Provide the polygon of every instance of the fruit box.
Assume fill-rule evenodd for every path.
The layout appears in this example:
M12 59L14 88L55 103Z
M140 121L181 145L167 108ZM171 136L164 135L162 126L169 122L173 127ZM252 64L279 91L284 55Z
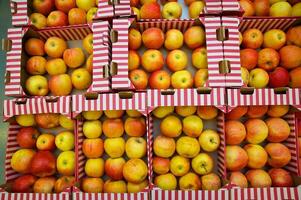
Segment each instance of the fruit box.
M123 90L128 89L135 90L135 87L129 77L128 57L129 55L129 28L135 28L141 32L142 32L149 28L158 28L165 32L171 29L177 29L183 33L189 28L193 26L205 27L206 42L208 69L208 79L206 82L206 78L201 78L207 87L221 87L225 86L224 70L226 65L224 62L223 53L223 42L218 39L223 32L220 28L221 26L220 17L205 17L198 20L171 20L173 21L162 20L150 22L136 22L133 18L129 19L113 19L113 29L111 33L112 45L112 60L110 69L112 78L112 89ZM196 71L191 62L192 50L185 46L180 49L188 56L187 70L194 76ZM168 52L164 47L158 50L161 51L163 56L166 56ZM141 55L146 50L143 46L137 51ZM167 71L171 76L171 73L168 69L165 62L162 70ZM146 89L150 89L149 85ZM192 76L191 79L195 79Z
M82 41L88 34L93 33L93 42L94 46L93 53L93 62L92 83L85 92L89 93L98 92L104 92L109 90L109 79L107 75L110 53L110 44L108 36L110 27L108 21L99 21L89 25L82 25L59 28L54 28L38 30L32 27L22 27L8 29L8 36L5 42L5 48L7 52L5 84L5 95L8 96L19 97L30 96L26 90L25 86L25 82L29 74L25 71L26 61L30 58L25 52L24 46L25 40L32 37L35 38L39 38L46 41L49 38L54 36L66 40L69 47L82 47ZM77 90L73 88L73 93L83 92L85 90ZM71 72L69 68L67 72ZM87 55L85 55L86 59Z
M62 192L58 193L32 193L34 192L26 193L16 193L12 192L12 184L14 179L18 178L21 175L13 169L11 165L11 160L13 155L20 147L17 141L17 135L22 127L18 124L14 118L14 116L21 115L33 114L52 113L59 113L68 117L71 118L71 97L60 97L56 98L40 98L24 99L4 100L4 120L9 123L8 128L8 137L6 147L5 174L5 178L6 184L1 185L0 192L0 200L35 199L43 199L50 200L52 199L67 200L71 199L71 187L69 187ZM39 127L38 130L40 132L50 132L53 134L57 134L59 131L66 130L61 127L53 129L43 129ZM54 154L59 153L57 148ZM58 173L54 174L58 176Z
M151 167L151 198L154 199L219 199L229 199L229 192L226 185L225 176L225 165L224 152L225 148L224 131L224 113L226 112L225 99L225 89L221 88L213 88L209 94L198 94L195 90L191 89L184 90L184 89L177 90L173 95L164 95L158 90L151 90L147 92L148 106L149 132L149 136L151 136L151 143L155 145L157 139L162 129L162 120L157 117L173 116L177 116L180 120L184 119L180 115L176 115L176 113L170 115L166 112L165 116L160 114L156 113L156 108L174 106L178 108L185 106L197 106L198 108L210 109L203 106L211 106L214 108L215 116L208 117L207 120L203 120L203 131L206 129L211 129L216 131L216 135L220 137L220 144L215 151L213 151L207 154L213 159L214 165L212 172L216 173L220 177L222 189L214 190L193 190L194 186L195 182L186 183L191 190L179 190L180 181L178 182L178 186L176 190L164 190L155 185L155 175L154 164L155 152L155 147L150 146L150 157L151 157L149 166ZM164 144L167 146L173 146L169 141L165 140ZM174 127L171 129L176 129L176 124L169 124L169 127ZM209 116L211 111L209 110L207 114L203 113L202 118L205 115ZM192 148L194 145L187 143L187 147ZM156 152L156 156L165 157L162 155L158 155ZM172 182L169 178L169 181L164 183L170 183ZM186 115L189 115L197 110L195 110ZM180 113L176 108L176 112L179 114ZM208 163L207 171L210 168ZM182 137L185 133L180 133ZM164 172L158 172L163 174L168 172ZM166 148L164 152L168 152ZM183 186L185 189L185 185L183 182ZM172 113L172 109L169 113ZM179 152L177 146L177 152ZM205 152L202 149L201 152ZM213 185L217 183L212 183Z
M283 167L285 169L292 174L293 182L295 187L280 187L258 188L241 188L234 186L230 191L231 200L232 199L300 199L301 193L301 185L300 172L299 159L298 128L297 124L300 116L300 91L298 90L294 91L290 89L284 94L276 94L273 90L269 89L258 89L254 90L252 94L242 94L240 89L227 89L227 103L228 101L227 111L228 113L238 106L259 106L282 105L290 105L290 111L282 117L288 124L290 128L290 134L287 139L281 142L283 144L290 150L291 154L291 159L289 163ZM226 174L230 173L226 169Z
M30 0L10 0L11 13L12 17L12 25L15 26L27 26L32 24L29 17L33 13L32 6L31 7L32 1ZM112 6L110 1L102 0L100 0L98 6L98 12L97 10L95 17L94 15L94 19L101 19L111 17L115 16L114 15L113 10L113 6Z
M222 25L225 29L227 33L226 39L224 42L224 54L225 60L229 61L229 73L225 74L226 86L229 87L238 87L247 86L242 79L240 52L241 49L239 43L239 31L242 33L247 30L252 28L258 29L263 33L270 30L275 29L279 29L285 32L290 28L300 24L300 19L291 17L283 18L271 18L267 17L263 18L259 17L243 17L245 18L230 16L222 16ZM276 92L280 92L287 89L283 87L279 87ZM257 63L254 69L258 69ZM299 76L297 71L295 77ZM280 61L277 67L281 66ZM266 76L262 79L267 79ZM291 71L289 68L287 71ZM268 87L268 84L264 84ZM285 85L288 87L288 84ZM263 49L263 47L260 48ZM266 81L269 82L269 80Z
M73 107L73 117L77 119L76 144L77 142L76 155L77 162L76 171L76 181L78 182L77 187L74 187L73 192L73 198L77 200L85 198L99 199L149 199L149 185L148 181L150 172L149 171L150 168L148 160L150 143L147 129L146 108L146 93L120 93L100 94L92 98L88 98L82 95L72 95ZM119 189L118 193L106 192L105 190L109 191L109 186L105 189L100 193L94 192L96 193L84 192L81 187L87 187L88 183L84 185L83 181L88 172L85 169L88 154L84 152L84 142L85 138L84 129L84 123L90 121L83 121L86 119L83 113L85 111L127 111L138 111L139 115L145 119L145 129L144 136L142 136L146 142L146 154L141 158L148 167L146 178L147 186L139 192L135 193L130 192L122 193ZM105 121L110 122L106 112L100 119L102 124L102 134L100 137L104 141L108 140L107 134L110 134L105 129ZM118 171L110 172L105 169L104 174L97 177L102 177L105 183L110 177L113 177L112 172L116 175L120 173ZM106 160L113 156L106 151L103 155L99 155L96 157L101 157ZM107 130L111 128L111 132L119 132L115 129L113 129L114 124L111 126L107 123ZM127 160L129 159L127 150L123 155L116 157L122 157ZM128 141L128 134L122 133L121 137L122 137ZM133 128L139 129L138 124L130 126ZM122 120L129 119L124 114ZM88 177L95 177L90 174ZM114 128L119 125L116 123ZM123 130L127 131L126 126ZM115 179L120 181L122 178Z

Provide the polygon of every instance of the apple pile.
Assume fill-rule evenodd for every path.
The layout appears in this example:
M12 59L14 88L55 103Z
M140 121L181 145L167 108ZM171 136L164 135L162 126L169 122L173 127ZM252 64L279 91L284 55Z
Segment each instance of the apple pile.
M282 17L301 16L301 2L298 0L239 0L240 5L244 11L243 17L244 16L263 16Z
M93 38L93 34L89 34L82 40L82 45L86 52L77 47L73 48L68 48L68 44L64 39L57 37L49 37L45 43L42 39L34 38L30 38L25 42L24 49L29 58L26 63L26 71L29 76L26 81L25 86L27 93L34 96L46 96L50 91L53 96L65 96L70 94L73 88L80 90L86 90L90 86L92 82ZM89 55L87 59L85 54Z
M186 30L184 34L179 29L170 29L164 34L162 30L158 28L148 28L141 34L138 29L131 28L129 31L129 55L128 60L129 77L136 89L146 89L148 86L153 89L167 89L171 87L176 89L185 88L200 87L204 86L208 76L207 63L207 54L205 46L205 33L202 27L198 26L192 26ZM195 69L191 69L188 66L191 59L191 64ZM191 70L198 70L193 77ZM191 52L193 51L190 58L188 57L187 52ZM166 52L167 56L164 59L163 52ZM163 69L164 65L167 68Z
M243 188L250 187L256 188L269 187L289 187L293 186L293 180L291 174L283 168L291 161L291 153L288 147L282 143L289 137L291 131L289 125L282 117L289 112L289 106L284 105L282 106L252 106L248 107L242 106L236 108L226 115L225 129L226 143L226 169L231 172L229 175L229 180L233 183Z
M146 162L147 143L145 138L146 136L146 121L138 111L131 110L127 110L125 115L123 110L117 110L115 111L104 111L105 116L102 118L103 112L101 111L86 111L82 113L85 120L83 124L83 133L85 137L82 146L83 155L87 158L84 169L86 177L81 180L81 187L84 192L93 193L99 193L103 192L108 193L134 193L139 192L148 186L148 181L147 177L148 173L148 168Z
M242 77L244 84L255 88L264 88L268 86L275 88L278 87L285 87L289 86L293 88L301 88L301 38L299 37L301 33L301 26L296 26L289 29L286 33L279 29L273 29L269 30L264 33L257 29L252 28L245 31L240 38L240 43L242 47L240 54Z
M34 115L19 115L15 117L16 121L21 127L17 134L16 139L17 143L20 148L14 152L10 161L10 164L13 170L21 174L20 176L13 181L11 186L12 192L21 193L45 193L62 192L67 188L72 186L75 182L74 174L75 168L74 137L73 131L74 125L72 120L63 115L57 114L38 114Z
M155 0L130 0L130 5L132 9L138 20L141 19L180 19L182 16L182 6L187 7L188 5L188 13L190 18L193 19L198 18L205 6L205 2L201 0L184 0L185 4L185 5L176 1L172 0L168 1L163 5L162 5ZM162 11L161 9L162 6Z
M60 26L75 25L82 24L91 23L98 9L98 0L32 0L32 13L29 18L32 24L38 28L53 27Z
M154 116L160 120L160 134L155 137L153 145L153 151L155 156L152 161L153 170L155 174L154 184L158 187L164 190L174 190L178 189L183 190L218 190L221 186L221 181L218 175L213 172L214 166L214 161L211 154L217 150L220 144L220 139L219 135L215 130L205 128L207 123L214 122L218 114L218 109L214 107L206 106L197 107L195 106L177 107L158 107L152 112Z

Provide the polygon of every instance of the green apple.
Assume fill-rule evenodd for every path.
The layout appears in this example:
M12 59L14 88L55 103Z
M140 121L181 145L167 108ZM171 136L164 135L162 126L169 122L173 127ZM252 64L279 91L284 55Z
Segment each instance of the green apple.
M57 171L59 172L59 174L66 176L74 176L75 166L75 153L72 151L65 151L61 153L58 155L56 163L57 167Z

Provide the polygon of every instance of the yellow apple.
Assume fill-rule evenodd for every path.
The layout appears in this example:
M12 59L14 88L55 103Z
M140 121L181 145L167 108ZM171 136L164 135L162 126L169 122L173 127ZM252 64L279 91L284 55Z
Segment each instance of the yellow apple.
M94 53L93 52L93 34L91 33L89 34L84 38L82 42L83 44L83 48L90 54Z
M160 119L165 117L174 111L174 107L172 106L165 106L163 107L157 107L157 108L152 111L154 112L152 112L155 117L160 118Z
M187 70L181 70L172 74L171 79L171 84L173 88L178 89L182 89L191 88L193 85L193 77L191 73Z
M30 126L34 126L35 124L35 120L34 115L30 114L26 114L28 115L17 115L15 118L17 123L21 126L27 127Z
M286 33L279 29L272 29L264 33L264 35L263 46L267 48L272 48L276 50L278 50L285 45L286 41Z
M259 68L252 69L249 75L250 79L249 80L249 86L257 88L263 88L267 86L269 82L269 76L267 72L263 69Z
M104 112L106 116L106 117L111 118L121 118L124 113L124 111L122 110L105 110Z
M100 118L102 116L103 112L104 111L84 111L82 114L85 119L88 120L96 120Z
M164 19L179 19L181 17L182 13L182 9L181 4L180 4L177 2L166 2L168 3L164 4L162 11L162 15Z
M67 67L63 59L59 58L55 58L55 59L48 60L45 67L48 74L51 75L55 75L62 74L66 73L67 69Z
M27 91L30 95L37 96L43 96L47 95L49 90L48 86L48 82L46 78L46 77L39 75L33 75L35 76L30 76L26 81L25 86Z
M138 111L134 110L126 110L127 115L130 117L139 117L143 115Z
M208 173L212 172L214 166L214 162L211 156L206 153L201 153L194 157L191 162L193 170L198 174L201 175L210 174Z
M148 169L146 164L143 160L135 158L129 160L124 164L123 169L123 175L125 180L129 182L135 183L139 183L143 182L146 178L147 177Z
M64 132L60 132L55 138L55 141L56 147L62 151L68 151L73 149L74 147L74 134L72 132L66 131L62 131Z
M166 33L165 35L165 39L164 44L165 48L169 50L173 50L181 48L183 46L183 42L184 40L183 34L180 30L176 29L169 29Z
M182 176L188 173L190 169L190 163L189 159L185 158L186 157L178 156L179 155L175 156L170 160L170 171L176 176Z
M278 2L286 2L288 0L269 0L270 5L271 5Z
M186 117L192 115L196 112L197 108L196 106L178 106L174 108L176 109L175 110L177 114L183 117Z
M123 153L124 155L125 147L125 142L123 138L121 137L117 137L115 138L109 138L105 139L104 143L104 147L105 151L111 158L115 158L122 157Z
M205 6L205 5L203 1L196 1L192 2L189 6L189 14L190 18L194 19L199 17L199 16L202 12Z
M88 23L92 22L94 17L97 12L98 8L97 7L93 7L88 10L90 11L88 11L86 16L87 20Z
M197 137L201 135L203 128L203 122L201 118L196 115L190 115L192 116L188 116L183 119L183 132L188 136L193 137Z
M287 2L276 2L278 3L274 3L270 8L270 12L269 10L270 16L275 17L290 17L292 14L292 9L291 5Z
M180 190L200 190L201 188L201 181L198 175L192 172L190 172L185 175L181 177L180 176L179 182L179 186Z
M97 138L101 136L102 132L102 126L101 122L97 120L92 120L94 121L85 121L83 125L83 132L85 136L86 137L90 139Z
M85 172L87 176L95 178L100 178L104 173L104 160L101 158L98 158L94 159L88 159L85 164Z
M203 87L207 81L208 79L208 69L200 69L195 73L194 82L195 87L200 88L198 87Z
M59 120L59 122L60 126L61 126L66 129L69 130L74 130L74 123L72 119L70 119L67 117L63 115L60 115Z
M244 84L247 85L248 85L249 81L249 72L246 68L242 67L241 68L241 76Z
M72 72L71 77L72 85L73 85L75 89L82 90L88 89L92 82L92 77L91 75L86 68L79 68L77 69L76 69Z
M75 153L72 151L65 151L61 153L60 153L58 157L57 158L56 164L57 166L57 170L61 175L70 176L74 175L75 167Z
M78 8L84 9L86 12L91 8L96 6L96 1L94 0L76 0L76 4Z
M207 129L202 132L199 138L199 142L202 149L207 152L211 152L216 151L220 144L220 139L219 135L216 131L209 129Z
M142 137L130 137L126 142L125 146L125 150L126 154L129 158L141 158L145 156L146 155L147 145L145 139Z
M301 16L301 2L297 3L292 7L292 16Z
M193 51L192 56L192 65L198 69L206 69L208 68L207 55L207 51L205 47L200 47L202 48L198 48ZM199 2L198 0L197 2Z
M176 150L178 154L186 158L193 158L198 154L200 150L200 146L198 140L195 138L190 137L186 136L183 136L179 138L176 143Z
M133 11L134 15L136 15L137 20L140 20L140 10L139 9L135 7L131 7L132 11Z
M167 173L167 174L157 176L154 181L155 185L162 189L163 190L175 190L177 186L177 181L176 177L172 174L171 173Z
M127 189L128 193L137 193L141 191L147 187L148 185L148 180L144 180L143 182L139 183L135 184L137 183L133 183L129 182L127 184Z

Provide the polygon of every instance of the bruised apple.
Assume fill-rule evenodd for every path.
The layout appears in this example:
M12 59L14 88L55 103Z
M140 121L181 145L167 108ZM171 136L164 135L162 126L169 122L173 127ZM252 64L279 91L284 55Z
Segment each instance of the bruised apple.
M59 114L49 113L45 113L43 114L36 114L35 116L35 120L37 124L39 127L47 129L54 128L59 126L59 116L60 116Z

